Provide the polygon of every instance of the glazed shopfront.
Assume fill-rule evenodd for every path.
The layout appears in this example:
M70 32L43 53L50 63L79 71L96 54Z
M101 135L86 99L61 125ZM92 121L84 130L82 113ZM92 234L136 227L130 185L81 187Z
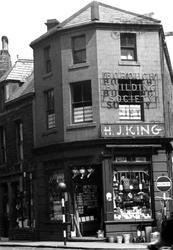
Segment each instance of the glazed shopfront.
M160 211L162 205L154 198L159 195L155 187L155 182L158 176L163 175L169 175L170 173L169 169L171 165L170 151L171 149L169 141L163 138L164 132L164 128L163 124L147 124L143 125L135 124L123 124L109 125L107 124L102 126L102 136L108 140L105 146L105 152L103 161L104 205L104 229L106 233L106 236L119 235L130 233L131 240L135 241L139 239L138 235L143 236L140 238L141 242L149 240L148 230L152 231L152 227L157 226L157 215ZM128 134L135 134L136 138L130 139ZM119 140L114 140L115 137L119 138ZM141 140L141 132L143 137Z
M90 159L94 159L94 153L98 155L97 160L92 161L88 161L89 157L78 160L73 160L67 164L68 173L71 173L68 180L69 181L70 211L70 223L71 225L69 237L81 236L80 237L97 236L99 232L104 232L105 237L120 235L130 233L131 240L135 241L139 231L143 237L141 241L148 240L146 231L156 226L157 213L161 210L161 204L155 200L155 196L159 195L155 187L155 182L158 176L162 175L169 175L169 164L171 164L171 159L169 159L169 155L171 148L168 140L163 138L164 130L163 124L158 124L132 125L127 129L128 124L115 125L101 124L101 134L103 138L92 142L89 150L93 153ZM123 137L115 138L115 134L126 128L127 133L139 133L143 133L143 139L139 136L134 139ZM151 139L147 134L150 133Z

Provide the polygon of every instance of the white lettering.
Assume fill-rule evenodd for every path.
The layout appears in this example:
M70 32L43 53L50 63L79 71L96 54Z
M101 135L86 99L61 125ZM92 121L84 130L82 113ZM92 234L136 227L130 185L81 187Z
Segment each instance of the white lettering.
M151 127L151 131L154 135L158 135L160 132L161 130L162 132L162 128L159 128L158 125L155 125Z

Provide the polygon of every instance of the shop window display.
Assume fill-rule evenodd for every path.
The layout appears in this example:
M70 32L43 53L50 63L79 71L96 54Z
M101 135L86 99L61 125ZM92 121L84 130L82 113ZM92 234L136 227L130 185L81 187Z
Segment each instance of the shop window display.
M62 211L61 196L60 190L58 188L58 183L62 181L64 182L64 174L61 169L59 171L52 173L49 177L48 187L49 203L49 217L51 221L62 221L63 217Z
M115 158L113 162L113 198L114 216L114 220L118 221L123 220L127 221L128 220L143 221L152 219L151 200L151 190L150 173L149 162L146 157L126 157L120 156Z

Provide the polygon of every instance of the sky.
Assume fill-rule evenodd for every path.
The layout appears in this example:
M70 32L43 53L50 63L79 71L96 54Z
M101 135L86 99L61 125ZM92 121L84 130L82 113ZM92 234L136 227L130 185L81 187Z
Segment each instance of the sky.
M72 15L79 10L91 2L91 0L51 0L47 1L43 0L1 0L0 5L1 12L0 13L0 38L4 35L8 37L9 43L9 52L12 59L13 64L18 58L23 59L33 59L33 52L30 43L37 38L46 32L47 29L45 24L48 19L57 19L60 23ZM163 26L165 32L173 31L173 27L172 0L103 0L98 1L106 4L129 11L134 12L139 14L154 13L153 18L160 19ZM166 39L167 44L171 60L173 66L173 36L167 36ZM1 42L0 44L0 50L2 47Z

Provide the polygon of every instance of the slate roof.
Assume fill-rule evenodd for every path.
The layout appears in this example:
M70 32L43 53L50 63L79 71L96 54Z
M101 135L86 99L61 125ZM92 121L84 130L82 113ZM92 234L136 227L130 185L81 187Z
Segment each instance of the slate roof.
M32 42L30 43L31 47L36 43L52 34L53 34L60 30L82 25L87 24L95 23L116 24L130 24L151 25L160 25L160 20L155 19L145 15L142 15L121 9L96 1L93 1L87 5L74 14L73 15L62 22L57 24L55 27L49 30L44 34Z
M7 102L14 100L30 93L34 93L35 92L34 89L34 74L32 71L32 73L18 89L11 95Z
M27 59L18 59L13 66L0 78L0 82L5 81L15 81L24 82L27 77L30 76L33 70L33 60Z
M12 93L7 102L11 101L18 98L30 93L33 93L34 91L34 81L33 64L33 60L27 59L20 59L15 62L15 63L0 79L0 83L4 82L5 83L12 84L12 82L17 82L19 83L19 87Z
M121 9L95 1L94 1L89 4L70 17L59 25L63 28L71 26L76 25L82 24L94 21L100 23L98 22L103 23L132 24L156 24L160 23L160 21L156 19L143 15L138 14L128 11ZM97 16L94 19L94 13L92 12L98 12Z

